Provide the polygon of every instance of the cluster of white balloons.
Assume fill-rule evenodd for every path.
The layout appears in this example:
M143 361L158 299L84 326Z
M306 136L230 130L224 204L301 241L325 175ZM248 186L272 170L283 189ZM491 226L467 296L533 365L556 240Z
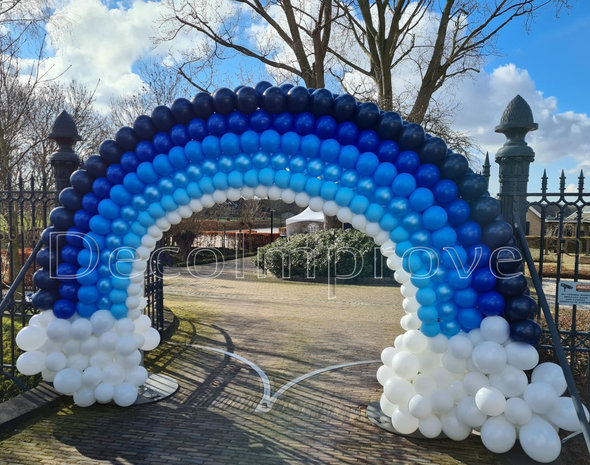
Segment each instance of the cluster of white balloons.
M76 404L83 407L90 406L96 402L105 403L113 401L118 405L124 407L134 403L138 395L138 387L144 384L148 376L146 369L141 365L142 357L140 350L151 350L159 344L160 338L158 331L151 327L151 319L136 309L129 312L128 317L116 321L109 310L100 310L94 313L90 319L74 316L68 320L56 318L51 310L42 312L32 317L28 325L17 334L16 344L25 351L17 360L17 367L20 372L26 375L42 374L43 379L53 383L55 389L62 394L72 395Z

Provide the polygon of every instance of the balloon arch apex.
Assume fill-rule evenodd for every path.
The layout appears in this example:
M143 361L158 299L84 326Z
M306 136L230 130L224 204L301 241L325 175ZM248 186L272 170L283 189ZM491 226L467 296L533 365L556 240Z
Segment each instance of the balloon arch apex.
M141 363L141 350L151 350L159 344L159 335L144 312L143 274L151 251L165 230L196 212L231 199L268 197L326 212L375 238L404 295L402 325L405 331L382 353L377 378L384 388L379 404L398 432L408 434L418 430L429 439L443 434L454 440L465 439L477 428L486 447L496 453L506 452L519 440L526 453L535 460L549 463L559 455L561 444L555 427L573 431L580 428L570 397L561 397L567 387L559 365L538 362L539 326L533 321L538 305L529 295L521 257L509 248L515 244L511 225L502 219L498 201L488 194L486 178L470 170L467 158L449 149L443 139L426 134L420 125L403 121L398 113L381 111L373 102L361 103L348 94L334 94L328 90L259 82L255 87L221 88L211 94L200 92L192 100L178 99L169 107L159 106L101 144L98 155L89 156L82 168L71 175L71 186L59 193L60 205L50 213L51 226L43 232L35 283L40 289L32 299L39 312L17 336L17 344L25 351L16 363L22 374L40 374L60 392L72 396L79 407L114 401L119 406L131 406L148 375ZM434 254L452 247L454 256L441 258L437 273L420 276ZM112 273L113 250L128 250L114 259L117 273Z

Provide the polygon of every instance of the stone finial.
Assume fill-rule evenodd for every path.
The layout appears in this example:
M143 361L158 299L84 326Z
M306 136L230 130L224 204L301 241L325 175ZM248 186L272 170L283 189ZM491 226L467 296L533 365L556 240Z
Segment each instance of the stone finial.
M56 119L48 138L55 140L58 146L58 150L48 157L53 168L56 187L58 192L70 185L69 178L73 171L79 167L80 160L73 147L77 141L83 140L78 133L75 123L72 117L64 110Z
M516 129L526 130L525 134L530 131L538 129L538 124L533 121L533 116L532 111L528 103L520 95L516 95L508 104L501 118L500 124L495 127L495 132L506 134L509 130Z

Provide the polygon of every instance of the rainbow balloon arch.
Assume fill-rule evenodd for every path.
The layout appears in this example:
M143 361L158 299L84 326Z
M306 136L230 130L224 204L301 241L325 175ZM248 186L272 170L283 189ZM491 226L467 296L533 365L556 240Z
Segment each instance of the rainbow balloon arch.
M581 429L570 397L562 397L567 386L560 366L550 363L538 364L539 327L533 320L538 307L529 294L511 225L501 219L499 203L487 193L487 180L469 168L467 158L450 150L442 139L428 135L420 125L403 121L396 112L383 112L373 103L358 103L351 95L262 82L255 87L221 88L212 94L198 93L193 100L177 99L170 107L160 106L118 131L114 140L107 140L71 177L71 187L60 192L60 205L50 213L51 226L41 234L45 247L37 256L42 269L33 276L39 290L32 299L39 312L17 336L17 344L25 351L16 362L20 373L41 375L81 407L113 401L121 407L132 405L148 375L141 363L141 351L154 349L161 339L143 310L146 306L143 283L149 256L165 230L197 212L228 200L259 198L278 199L332 215L375 239L401 287L405 313L400 322L406 332L396 337L392 347L384 348L376 378L384 386L379 405L399 433L463 440L477 429L485 446L496 454L506 452L519 440L525 452L536 461L550 462L560 454L559 428L572 431Z

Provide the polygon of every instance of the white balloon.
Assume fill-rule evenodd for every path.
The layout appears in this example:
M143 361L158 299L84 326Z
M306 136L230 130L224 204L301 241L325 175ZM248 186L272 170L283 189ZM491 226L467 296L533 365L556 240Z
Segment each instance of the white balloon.
M324 202L322 198L318 196L315 196L310 199L309 203L309 207L312 211L317 212L323 211L322 210Z
M464 398L457 404L456 411L457 418L464 423L469 426L473 428L477 428L483 425L486 420L489 417L479 409L476 404L474 397L469 396Z
M135 386L138 387L144 384L148 377L148 373L146 369L142 366L137 366L128 372L125 378L125 381L130 383Z
M396 270L400 269L402 266L402 260L396 253L393 254L387 258L386 264L388 268L395 271Z
M383 386L390 377L394 377L396 376L395 372L391 367L384 365L383 365L378 368L376 375L378 382Z
M365 229L367 236L374 238L381 232L381 229L378 223L372 222L368 222Z
M287 204L290 204L294 202L296 194L293 190L289 189L285 189L287 190L282 191L281 196L282 201Z
M146 307L143 305L142 298L140 298L138 303L137 308L129 309L127 317L133 321L139 318L142 314L142 310Z
M416 295L418 290L419 289L409 281L401 285L400 290L400 291L403 296L408 298L417 296Z
M74 393L73 398L75 404L81 407L88 407L94 404L96 400L94 393L94 389L87 387L83 387Z
M426 397L430 397L435 390L437 386L435 381L433 377L427 374L420 373L413 381L413 385L415 392L422 395Z
M151 225L147 230L147 232L149 235L157 240L159 240L163 235L159 228L157 226L153 225Z
M499 344L504 344L508 339L510 335L510 326L507 320L500 316L488 316L481 321L480 328L481 334L484 340L495 342Z
M382 229L377 236L374 237L374 241L376 245L380 246L390 239L390 235L388 231Z
M383 393L380 398L380 407L382 412L386 415L390 417L393 413L397 407L397 405L391 403Z
M245 199L251 199L255 197L255 192L254 188L247 186L243 186L241 189L241 196Z
M15 340L18 347L25 351L32 351L40 348L45 343L47 339L47 335L45 329L41 326L35 326L31 325L23 328L18 333Z
M457 334L448 340L449 349L451 353L455 358L464 359L470 358L473 350L473 344L467 335L463 334Z
M297 206L302 207L307 207L309 203L310 199L309 195L308 194L304 192L300 192L295 195L295 202ZM342 222L346 222L348 221L344 221Z
M504 453L510 450L515 444L517 435L515 427L505 419L503 415L490 418L481 426L481 438L482 442L486 448L495 453Z
M78 340L70 339L62 345L61 351L68 356L76 354L80 352L81 343Z
M453 409L454 405L454 399L451 393L448 389L440 388L434 390L431 396L431 400L432 406L433 411L439 414L448 412Z
M259 185L254 189L254 195L260 199L262 199L267 198L268 190L267 186Z
M132 354L128 356L124 356L116 355L116 361L122 368L126 370L130 370L137 366L141 363L142 356L139 350L135 350Z
M137 387L130 383L124 382L114 387L114 392L113 399L118 406L122 407L126 407L131 405L136 401L138 394Z
M104 404L109 402L113 399L114 391L114 385L102 382L97 385L94 391L95 399L96 397L97 402Z
M440 355L429 351L424 351L419 354L418 355L420 363L420 373L432 374L436 369L441 368L442 364Z
M134 321L135 329L135 331L142 333L147 331L151 326L151 321L149 317L149 316L145 315L142 315Z
M59 371L55 376L53 384L55 389L62 394L71 395L79 389L80 389L82 383L82 379L81 372L73 368L66 368Z
M481 332L479 328L475 328L470 331L467 335L468 337L471 341L474 347L475 346L476 346L483 342L484 340L481 334Z
M522 398L518 397L514 397L506 400L506 408L503 415L507 420L516 425L522 425L527 423L531 420L533 415L532 411L526 402Z
M526 454L534 460L543 463L548 463L553 461L559 456L561 449L561 441L555 429L545 420L539 417L535 417L527 424L522 426L519 431L519 441Z
M460 401L467 396L462 380L456 380L451 383L451 384L448 388L448 389L451 393L455 402L459 402Z
M400 320L400 324L403 329L407 332L412 330L416 330L420 328L422 324L422 322L416 314L412 313L413 314L407 314L403 316Z
M402 378L410 380L417 376L419 368L419 359L415 354L407 350L400 350L393 356L391 365L396 374ZM407 347L407 333L404 340L406 347Z
M115 351L119 354L125 356L131 355L137 348L135 339L133 335L127 334L119 336L115 346Z
M421 332L417 330L410 330L405 334L404 339L405 346L407 350L416 354L424 351L428 346L428 338Z
M42 379L47 382L53 382L54 379L57 372L51 370L45 369L41 372Z
M30 325L38 325L42 327L47 328L48 324L56 318L54 315L52 310L46 310L39 313L33 316L29 322Z
M116 320L112 315L110 311L106 310L99 310L93 314L90 319L91 324L93 333L97 335L100 335L110 330L114 325Z
M418 429L419 423L418 419L413 416L407 411L396 408L393 413L391 417L391 421L392 425L399 433L404 434L410 434L414 432Z
M500 390L492 386L486 386L479 389L475 395L475 402L479 410L485 414L491 416L497 416L502 414L506 408L506 399Z
M397 351L398 350L393 347L386 347L381 353L381 359L384 365L391 367L391 361L393 357Z
M444 367L452 373L461 374L465 373L466 368L466 364L465 359L457 358L453 356L450 352L445 352L442 357L442 363Z
M90 365L96 367L103 368L107 365L112 362L112 357L106 353L102 351L99 351L90 357Z
M518 342L512 342L504 346L507 354L507 360L510 365L522 370L528 370L537 366L539 358L536 348L529 344Z
M180 205L176 211L181 218L184 219L191 217L193 213L191 209L186 205ZM158 239L155 240L159 240L159 237Z
M131 334L134 332L135 326L134 321L129 318L123 318L119 320L118 320L115 325L115 329L118 334Z
M410 382L404 379L398 377L394 377L387 380L384 386L384 393L389 401L394 404L403 406L407 404L410 398L415 394L415 390Z
M364 215L358 214L354 214L351 220L351 225L356 229L362 232L365 232L366 227L368 223L368 221Z
M73 368L81 372L89 366L89 357L81 353L76 353L68 357L67 363L67 367Z
M166 214L166 218L168 222L172 225L174 225L178 224L182 221L182 217L175 211L171 211ZM153 242L153 238L149 238L152 240ZM223 202L218 202L221 203ZM154 244L155 246L155 241Z
M118 336L116 332L112 331L108 331L100 335L99 339L98 337L100 351L101 350L108 352L113 351L118 340Z
M547 418L558 427L568 431L580 431L582 427L577 415L573 400L571 397L559 397L550 412L547 414ZM586 419L589 420L590 416L587 408L583 406Z
M212 195L214 201L218 204L226 202L227 198L226 192L221 190L215 190Z
M420 308L420 304L418 302L415 298L405 298L402 303L402 306L405 312L411 314L415 314L418 310Z
M18 371L24 375L29 376L37 374L41 372L45 367L45 361L46 357L44 353L39 351L27 351L22 354L17 358L16 365Z
M524 393L524 399L534 413L545 414L550 412L557 401L558 396L552 385L546 382L534 382L526 386Z
M472 359L476 367L483 373L488 374L501 372L505 367L507 358L505 349L498 343L491 341L485 341L474 347L472 354Z
M450 385L454 380L453 376L445 367L441 367L434 370L433 375L438 387L442 388L446 388L450 386Z
M490 384L488 377L482 373L473 371L466 374L463 380L464 387L467 394L474 397L480 388L487 386Z
M457 441L461 441L467 438L471 434L472 428L467 425L459 420L456 415L454 411L449 411L451 412L446 413L441 416L441 420L442 430L450 439Z
M57 372L65 368L67 363L67 359L66 355L61 352L56 351L56 352L49 353L46 357L45 361L45 365L47 369Z
M133 333L132 337L134 338L136 348L142 347L144 345L145 341L145 336L141 333Z
M526 375L523 371L513 367L514 366L507 365L503 371L497 374L490 374L489 377L491 385L498 388L503 393L505 397L516 397L522 395L528 384L528 379Z
M436 415L432 415L427 418L419 421L419 431L427 438L435 438L439 436L442 431L442 427L440 419Z
M57 342L64 342L70 338L71 325L69 321L62 319L54 319L48 324L46 333L48 338L52 341Z
M545 362L538 365L532 372L531 380L533 383L538 382L544 382L550 384L554 389L557 395L560 396L565 392L567 385L562 368L557 364L549 362Z
M125 375L125 371L117 363L111 363L107 365L102 369L103 382L111 384L116 385L124 381Z
M399 334L401 335L396 336L394 340L394 347L399 350L405 350L404 339L404 334Z
M215 205L215 201L212 196L213 195L208 194L204 194L200 199L201 203L204 208L210 208L214 206ZM266 197L266 194L263 196ZM265 190L266 192L266 187Z
M448 348L449 339L444 335L439 333L434 337L429 338L428 342L431 350L436 353L441 354L445 352Z
M424 419L432 415L432 404L429 398L424 396L420 394L416 394L409 400L408 407L410 414L416 418L420 419Z
M82 385L94 388L101 382L103 377L101 368L94 366L88 366L82 373Z
M144 333L145 339L144 345L140 349L146 351L152 350L157 347L160 341L160 335L156 329L151 328L146 332Z
M155 238L149 235L146 235L142 237L141 241L142 245L148 248L149 249L153 249L155 246L156 242Z
M241 197L241 190L239 189L230 187L227 191L227 196L228 200L233 201L238 201Z
M91 335L92 331L92 326L89 320L84 318L80 318L72 323L71 328L71 335L74 339L81 340L86 340Z
M330 216L335 216L337 213L339 209L339 205L334 201L333 200L329 200L324 203L322 208L325 215Z
M172 224L168 221L167 217L161 217L156 220L156 226L165 232L169 230ZM208 197L211 201L207 203L210 204L207 208L209 208L214 205L214 203L210 195Z

